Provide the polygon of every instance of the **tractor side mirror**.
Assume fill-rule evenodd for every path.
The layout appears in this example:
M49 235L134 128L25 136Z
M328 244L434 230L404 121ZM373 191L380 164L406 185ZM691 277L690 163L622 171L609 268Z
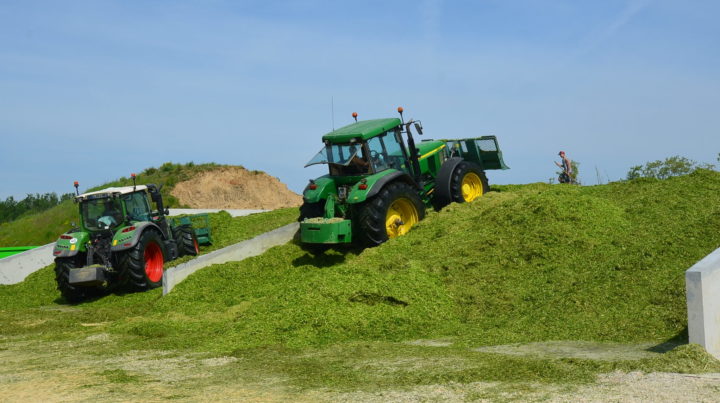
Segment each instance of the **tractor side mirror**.
M414 126L419 135L422 135L423 133L422 125L418 122L416 122L415 121Z
M169 208L165 208L164 213L165 215L169 215Z

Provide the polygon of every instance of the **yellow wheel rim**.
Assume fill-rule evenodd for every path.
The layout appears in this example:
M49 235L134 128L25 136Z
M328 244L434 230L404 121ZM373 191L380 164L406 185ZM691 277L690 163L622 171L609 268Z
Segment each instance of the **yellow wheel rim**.
M401 198L392 202L388 209L386 217L386 229L388 238L392 239L405 234L419 221L418 212L412 201L405 198Z
M482 183L479 176L472 172L468 172L462 179L461 187L462 197L465 202L470 202L483 195L483 188Z

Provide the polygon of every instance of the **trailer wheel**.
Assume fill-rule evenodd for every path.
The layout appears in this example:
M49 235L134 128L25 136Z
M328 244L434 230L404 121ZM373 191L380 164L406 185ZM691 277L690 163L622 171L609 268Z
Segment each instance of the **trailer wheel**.
M416 224L425 217L425 207L417 192L409 185L403 182L393 182L386 186L372 199L358 207L357 231L359 240L367 246L376 246L392 238L404 235Z
M140 239L134 247L120 254L118 259L119 265L120 276L123 281L125 286L131 290L137 291L141 291L158 287L162 284L163 266L165 259L165 252L161 235L156 230L146 230L140 237Z
M192 226L187 224L183 224L173 228L173 236L178 247L179 257L187 255L195 256L199 254L199 246L195 232Z
M300 222L307 218L324 217L324 203L320 202L316 202L312 203L308 202L304 202L299 209L300 213L298 219Z
M439 209L453 202L461 203L470 202L480 197L488 191L489 187L487 178L485 173L477 164L467 161L461 161L455 167L449 175L438 175L438 181L434 198L434 206Z
M65 300L70 303L77 303L89 298L100 296L105 290L101 287L91 287L75 286L69 283L69 277L71 269L83 267L85 260L85 254L81 253L73 257L59 258L55 258L55 277L58 289Z

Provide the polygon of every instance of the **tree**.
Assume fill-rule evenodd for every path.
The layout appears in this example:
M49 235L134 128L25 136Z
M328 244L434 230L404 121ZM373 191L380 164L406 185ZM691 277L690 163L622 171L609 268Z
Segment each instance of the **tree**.
M55 206L66 200L71 200L74 195L70 193L61 195L59 198L55 192L42 194L27 194L27 197L17 202L11 195L4 201L0 201L0 223L11 221L20 217L25 214L37 213L46 210Z
M659 160L648 162L643 166L639 165L631 167L627 174L627 179L629 180L644 177L649 178L666 179L670 177L684 175L691 173L698 169L714 169L714 165L705 163L701 164L687 158L679 156L673 156L663 160Z

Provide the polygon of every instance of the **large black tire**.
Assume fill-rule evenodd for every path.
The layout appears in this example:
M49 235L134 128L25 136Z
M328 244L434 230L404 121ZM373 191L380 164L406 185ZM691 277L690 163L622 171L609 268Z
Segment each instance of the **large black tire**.
M137 244L131 249L118 253L118 265L119 277L122 285L130 291L142 291L158 287L162 284L163 265L165 260L166 253L161 235L156 231L152 229L148 229L143 232Z
M324 202L316 202L312 203L304 201L302 205L300 206L299 211L300 211L298 219L300 222L307 218L324 217Z
M177 245L179 258L180 257L187 255L195 256L199 254L199 246L195 232L192 226L187 224L185 224L173 228L173 236Z
M370 247L379 245L391 238L405 234L411 227L424 218L425 214L425 207L416 190L411 186L403 182L396 181L386 185L375 197L356 207L356 228L354 232L362 244Z
M436 209L440 209L453 202L461 203L470 202L484 195L489 189L488 179L485 173L477 164L467 161L460 161L448 175L438 175L436 189L433 198L433 204Z
M69 275L71 269L83 267L86 259L84 252L73 257L59 258L55 258L55 277L58 289L65 300L70 303L77 303L89 298L100 296L104 290L102 287L91 287L75 286L69 283Z

